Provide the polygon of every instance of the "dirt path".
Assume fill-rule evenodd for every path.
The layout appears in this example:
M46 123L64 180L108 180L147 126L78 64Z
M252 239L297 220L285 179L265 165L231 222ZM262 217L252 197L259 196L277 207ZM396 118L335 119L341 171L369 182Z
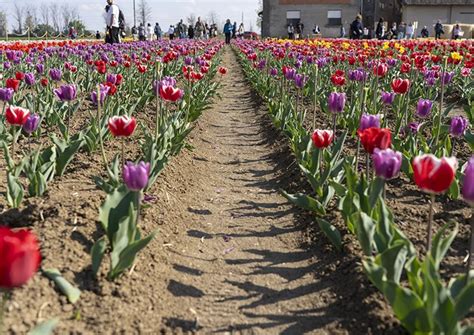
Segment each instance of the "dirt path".
M223 100L215 104L213 109L206 112L199 123L200 132L191 142L195 148L193 152L194 168L192 176L194 187L180 198L181 204L187 204L183 219L189 222L191 227L179 248L170 248L167 258L173 260L174 271L167 289L175 296L170 306L182 312L180 317L174 317L174 326L193 327L206 333L235 330L248 330L256 334L260 328L263 332L297 334L318 328L321 308L319 285L312 274L313 266L310 253L298 248L302 235L297 228L297 221L292 209L278 192L278 177L272 155L275 150L273 141L267 139L268 130L272 131L269 122L262 123L263 110L258 109L235 56L229 49L225 51L223 65L229 67L229 74L224 78L221 93Z

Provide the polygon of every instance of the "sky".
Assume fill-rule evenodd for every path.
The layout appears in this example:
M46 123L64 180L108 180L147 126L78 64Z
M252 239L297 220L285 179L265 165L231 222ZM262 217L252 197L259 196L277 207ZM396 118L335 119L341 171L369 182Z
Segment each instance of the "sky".
M159 22L162 27L168 27L172 24L176 24L181 18L185 20L186 17L192 13L205 19L211 11L214 11L222 22L229 18L232 22L236 21L240 23L243 12L245 29L249 30L251 25L256 32L257 10L258 4L257 0L192 0L146 0L153 11L151 22ZM14 21L12 17L14 3L38 5L42 2L50 3L54 2L60 5L66 3L77 7L82 19L85 23L87 28L93 30L102 30L104 21L102 16L104 8L106 4L106 0L80 0L76 1L60 0L0 0L0 8L6 11L9 23L8 25L10 30ZM115 0L123 12L129 25L133 26L133 0ZM140 0L136 0L137 8Z

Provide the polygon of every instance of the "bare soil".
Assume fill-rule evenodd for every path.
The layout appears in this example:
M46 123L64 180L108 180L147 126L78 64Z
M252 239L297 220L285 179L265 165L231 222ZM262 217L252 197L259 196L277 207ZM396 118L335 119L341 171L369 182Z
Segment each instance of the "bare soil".
M355 240L348 234L344 235L345 253L336 253L312 223L311 216L289 205L279 192L280 187L293 193L306 187L285 141L271 125L263 104L251 91L234 54L228 48L224 52L223 63L230 71L222 80L221 96L197 123L189 139L194 150L183 152L171 162L149 195L152 199L143 213L142 228L145 234L157 229L157 237L140 255L135 269L115 282L105 280L105 269L96 281L91 275L89 251L94 241L102 234L96 219L104 194L95 187L91 177L102 174L99 154L91 157L81 153L64 176L52 182L48 195L40 199L29 199L21 210L4 210L0 217L0 223L16 227L31 227L41 239L44 268L57 267L67 279L83 291L79 302L72 306L43 275L39 274L23 288L16 290L7 305L6 323L9 334L24 334L39 322L56 317L61 318L56 334L178 334L182 333L299 334L393 334L404 333L380 293L370 285L362 272ZM422 203L416 203L411 192L406 205L411 211L398 207L394 209L402 224L415 216L419 222L424 215ZM465 228L456 243L463 247L467 245ZM389 191L389 204L404 195ZM463 254L457 249L449 254L457 260ZM453 215L463 215L464 209L455 208ZM339 214L333 211L334 222L341 222ZM107 150L113 155L113 146Z

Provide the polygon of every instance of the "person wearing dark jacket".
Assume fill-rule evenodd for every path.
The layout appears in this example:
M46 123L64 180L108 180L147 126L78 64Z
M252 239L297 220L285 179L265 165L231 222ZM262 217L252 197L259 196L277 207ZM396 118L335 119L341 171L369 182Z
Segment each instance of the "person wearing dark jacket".
M194 39L194 29L193 25L189 25L188 30L188 38L190 39Z
M350 33L351 39L360 39L363 35L363 30L362 21L361 23L362 18L361 15L357 15L356 19L353 21L350 27Z
M443 26L440 21L441 20L438 20L434 27L435 33L435 39L440 39L442 34L444 34Z
M384 31L385 30L384 23L384 19L382 18L380 18L376 27L376 32L375 32L377 39L383 39L385 34Z
M230 44L232 33L233 27L229 19L228 18L224 27L223 31L225 35L225 40L226 44Z
M234 22L232 29L232 38L234 39L236 38L237 28L237 22ZM210 34L211 36L212 39L212 34Z
M429 36L429 31L427 27L428 26L424 26L421 31L421 37L424 38L428 38Z

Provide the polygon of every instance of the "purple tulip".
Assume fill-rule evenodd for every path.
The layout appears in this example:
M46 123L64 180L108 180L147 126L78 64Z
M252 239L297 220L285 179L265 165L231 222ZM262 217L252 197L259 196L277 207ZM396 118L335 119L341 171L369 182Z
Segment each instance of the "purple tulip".
M416 110L417 115L423 118L427 117L431 112L433 104L433 102L427 99L420 99L418 102Z
M62 77L62 72L61 70L56 68L51 68L49 72L51 80L56 81L60 81Z
M258 62L257 67L259 70L263 70L266 66L267 63L265 59L262 59Z
M38 74L43 74L44 72L44 65L40 63L37 63L35 67Z
M375 172L377 176L386 180L394 179L399 175L402 162L402 153L394 151L390 149L381 150L376 148L372 156L373 164Z
M285 77L288 80L294 80L296 74L296 70L292 68L288 68L286 72Z
M161 79L160 81L156 80L153 83L153 90L156 96L157 95L158 96L159 95L159 91L162 86L170 86L175 87L177 83L176 79L172 77L166 76Z
M433 86L436 82L436 71L432 70L427 70L424 72L424 76L425 82L428 86Z
M391 105L393 102L396 96L394 92L386 92L382 91L381 94L381 101L386 105Z
M444 72L444 74L442 76L444 85L448 85L452 80L454 76L454 72Z
M3 63L3 66L5 70L7 70L11 68L11 63L7 61Z
M10 88L0 88L0 100L3 101L7 102L12 100L14 94L14 90Z
M106 77L106 82L109 83L113 84L115 85L117 81L117 77L116 74L108 73Z
M26 73L25 76L25 83L30 86L34 85L36 82L35 78L34 73Z
M308 79L308 77L304 75L301 74L297 74L295 77L294 82L295 80L295 86L300 89L304 87Z
M419 132L423 123L412 122L410 123L409 123L407 127L410 132L415 135Z
M455 137L460 137L464 136L466 130L469 124L468 120L465 118L461 116L455 116L451 119L450 128L450 134Z
M344 93L340 93L334 92L329 95L328 102L328 108L330 112L335 113L339 113L343 111L345 105L346 99L346 94Z
M67 84L69 85L63 85L58 88L60 89L55 89L54 92L58 99L62 101L73 101L76 97L77 94L77 90L76 85L72 84Z
M149 178L150 168L150 163L146 163L142 162L136 165L130 162L128 162L124 165L122 173L124 182L129 190L136 192L143 190L147 186Z
M108 95L110 88L109 86L103 85L101 83L100 88L100 96L98 99L98 93L96 90L92 92L90 96L92 103L96 106L98 105L98 101L100 101L100 103L102 106L105 100L105 99Z
M28 134L30 134L37 130L38 127L40 122L40 116L37 114L30 114L30 115L25 123L22 127L23 131L27 133Z
M274 68L271 68L270 73L271 76L274 77L278 75L278 69Z
M389 58L386 63L389 67L394 67L397 63L397 59L391 58Z
M464 172L464 178L462 188L462 193L464 200L470 204L471 206L474 205L474 157L471 157L468 162L467 166Z
M359 130L362 131L369 128L380 128L380 123L381 115L379 114L375 115L369 114L364 113L360 119L360 123Z
M349 70L348 76L349 80L354 81L361 82L367 79L367 73L362 69L357 69L355 70Z

